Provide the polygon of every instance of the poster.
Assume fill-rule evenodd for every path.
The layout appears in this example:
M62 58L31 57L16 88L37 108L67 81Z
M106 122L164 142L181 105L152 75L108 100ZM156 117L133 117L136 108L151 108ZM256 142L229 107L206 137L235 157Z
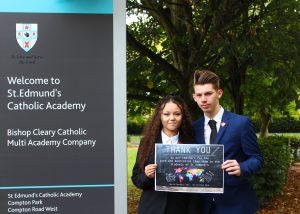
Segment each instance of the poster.
M211 193L223 193L224 183L224 174L221 165L224 160L224 150L223 145L213 144L215 145L185 144L176 144L172 145L168 144L155 144L155 162L157 166L155 177L155 190L159 191L182 192Z
M40 1L30 0L25 2L13 0L10 4L0 0L0 26L1 30L0 41L0 82L1 86L0 101L0 213L61 213L66 214L99 213L114 213L114 174L113 77L113 18L111 1Z

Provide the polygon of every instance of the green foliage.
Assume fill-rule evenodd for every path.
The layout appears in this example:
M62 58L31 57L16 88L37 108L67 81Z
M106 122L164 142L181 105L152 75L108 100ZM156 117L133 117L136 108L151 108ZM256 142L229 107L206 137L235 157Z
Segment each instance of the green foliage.
M184 1L180 0L162 1L143 1L127 0L127 16L134 15L138 17L137 21L127 24L127 78L128 115L134 115L143 114L144 109L149 110L164 94L174 94L182 96L187 103L193 116L197 116L199 109L194 103L191 96L193 72L197 69L210 69L218 73L222 81L222 87L225 93L222 99L222 105L238 113L252 115L262 112L267 115L272 115L276 112L284 111L286 106L292 101L296 102L298 109L300 105L299 95L300 67L300 56L299 52L300 40L300 1L290 0L265 0L247 1L231 0L217 1L213 0L201 1Z
M290 103L286 108L286 111L285 112L296 120L300 120L300 96L297 101L296 99L295 101ZM300 93L299 91L298 94Z
M269 131L275 133L281 132L286 133L295 133L300 132L300 120L295 120L292 118L279 118L271 121L270 124Z
M141 124L134 123L132 122L128 122L127 127L127 133L131 135L136 135L141 134L143 129L143 125Z
M264 160L264 164L262 168L253 178L254 187L258 196L259 200L262 205L267 205L274 196L282 193L286 180L287 172L291 164L291 151L289 141L286 137L275 136L265 138L263 139L259 139L259 143Z
M300 133L300 120L296 120L292 118L288 117L283 117L281 118L276 118L271 120L269 127L269 132L272 133ZM142 120L141 118L140 120L128 119L128 121L127 130L128 134L136 135L140 135L146 122L146 119ZM253 119L251 120L254 126L255 132L258 133L260 129L261 121L258 119Z
M128 118L127 123L127 133L130 135L141 135L142 131L143 131L143 127L144 127L147 120L147 117L141 117L141 116L139 117L137 116L133 118L132 117Z
M280 117L282 118L278 118L272 119L269 125L269 132L272 133L300 133L300 120L296 120L290 117ZM257 119L253 119L252 121L256 132L259 132L261 123L261 121Z

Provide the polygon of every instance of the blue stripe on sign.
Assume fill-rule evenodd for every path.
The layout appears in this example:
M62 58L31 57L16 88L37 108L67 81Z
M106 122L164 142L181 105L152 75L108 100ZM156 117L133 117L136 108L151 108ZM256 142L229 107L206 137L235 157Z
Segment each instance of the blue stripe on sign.
M62 185L44 186L12 186L2 187L0 185L0 190L6 190L23 189L45 189L62 188L91 188L108 187L114 187L114 184L95 184L93 185Z
M0 12L8 12L31 13L77 13L82 14L80 13L87 14L113 14L113 0L0 0Z

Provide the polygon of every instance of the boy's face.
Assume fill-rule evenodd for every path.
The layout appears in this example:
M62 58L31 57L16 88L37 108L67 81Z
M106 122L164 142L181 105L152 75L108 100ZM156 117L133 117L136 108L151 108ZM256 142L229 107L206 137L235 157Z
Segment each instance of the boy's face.
M197 103L200 108L201 108L205 115L209 117L209 118L213 118L218 112L220 108L219 100L222 96L223 92L221 89L215 90L217 89L214 89L212 84L205 84L203 85L195 85L194 88L194 92L193 97L194 99Z

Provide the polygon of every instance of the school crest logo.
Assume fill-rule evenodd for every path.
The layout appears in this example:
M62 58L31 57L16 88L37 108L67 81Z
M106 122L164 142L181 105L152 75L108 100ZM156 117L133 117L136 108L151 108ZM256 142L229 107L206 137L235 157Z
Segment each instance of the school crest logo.
M27 52L31 50L34 45L36 44L38 36L38 24L30 23L16 23L16 39L18 43L23 50Z

